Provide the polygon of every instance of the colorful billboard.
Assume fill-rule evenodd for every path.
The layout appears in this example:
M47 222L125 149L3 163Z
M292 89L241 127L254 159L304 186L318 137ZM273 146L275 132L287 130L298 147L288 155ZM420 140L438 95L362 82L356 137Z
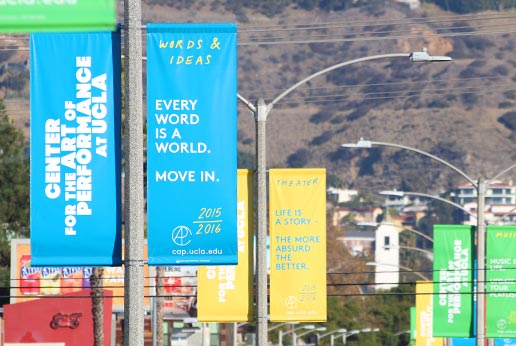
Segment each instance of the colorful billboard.
M486 240L486 337L491 338L516 338L516 257L513 252L516 247L516 226L488 226Z
M30 34L30 86L31 132L30 219L33 266L100 266L121 265L120 104L120 33L97 32L90 33Z
M275 322L284 321L326 321L326 204L326 169L269 169L270 209L269 208L270 241L270 320Z
M234 322L251 321L253 317L253 260L254 200L254 193L253 186L254 176L251 170L238 170L237 232L238 246L238 265L214 266L198 266L198 321L211 322Z
M473 248L474 230L472 226L464 225L434 225L434 259L433 268L434 272L433 321L433 336L467 338L473 336L474 323L473 312Z
M237 49L236 24L148 24L147 29L147 174L148 190L147 197L149 256L149 265L212 265L237 263L237 227L236 223L237 177L237 117Z
M116 4L115 0L73 0L20 1L0 1L0 32L37 32L74 31L115 30L116 18Z
M40 297L48 297L70 293L77 292L91 287L89 278L92 272L92 267L32 267L31 262L31 247L29 239L13 239L11 242L11 303L16 303L34 300ZM116 267L105 267L103 272L102 287L113 292L113 310L119 312L124 310L124 266ZM144 304L149 310L149 296L151 292L149 290L149 268L146 264L144 267L144 292L145 296L144 300ZM145 244L144 252L145 260L147 257L147 247Z

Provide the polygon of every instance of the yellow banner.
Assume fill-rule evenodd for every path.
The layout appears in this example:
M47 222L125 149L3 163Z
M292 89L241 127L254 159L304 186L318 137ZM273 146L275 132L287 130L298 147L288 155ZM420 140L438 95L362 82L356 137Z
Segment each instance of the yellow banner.
M433 308L432 303L433 285L433 281L417 281L416 284L416 346L444 346L444 339L442 338L432 336L433 322Z
M253 285L253 269L252 265L254 217L253 199L254 195L253 188L253 175L251 170L238 170L237 208L238 265L218 266L198 266L198 306L197 317L199 322L228 322L253 321L252 289Z
M271 169L269 174L270 206L269 212L270 238L270 320L275 322L284 321L327 321L326 290L326 173L325 169Z

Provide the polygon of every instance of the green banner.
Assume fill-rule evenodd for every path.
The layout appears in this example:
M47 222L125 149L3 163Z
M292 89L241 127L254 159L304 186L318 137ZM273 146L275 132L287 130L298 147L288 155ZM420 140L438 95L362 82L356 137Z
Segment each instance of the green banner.
M515 252L516 246L516 226L490 226L487 228L486 263L486 336L489 338L516 338L516 256Z
M434 259L433 268L434 272L433 321L433 337L469 337L473 335L473 328L474 324L473 315L473 245L474 231L472 226L464 225L434 225Z
M116 4L115 0L0 0L0 32L37 32L68 31L95 31L99 30L108 31L114 31L116 22Z

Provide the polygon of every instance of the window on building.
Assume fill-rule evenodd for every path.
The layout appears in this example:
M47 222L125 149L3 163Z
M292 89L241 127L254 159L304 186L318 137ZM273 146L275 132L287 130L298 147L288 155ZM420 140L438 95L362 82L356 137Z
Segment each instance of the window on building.
M389 250L388 246L390 246L390 238L389 236L385 236L384 239L384 245L386 248L386 250Z

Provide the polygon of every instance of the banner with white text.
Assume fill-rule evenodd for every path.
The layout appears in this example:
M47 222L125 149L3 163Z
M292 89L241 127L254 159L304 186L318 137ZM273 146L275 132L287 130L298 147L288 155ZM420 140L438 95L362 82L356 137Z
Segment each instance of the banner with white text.
M270 169L269 173L270 207L269 211L270 239L270 320L275 322L284 321L326 321L327 317L326 280L326 169Z
M433 334L433 311L432 304L433 306L432 293L433 283L430 281L416 281L416 314L415 318L416 322L415 339L415 346L443 346L444 342L444 338L434 337Z
M486 247L486 337L491 338L516 338L516 257L513 250L516 249L516 226L487 226Z
M218 24L147 24L147 196L149 256L149 265L212 265L237 263L237 145L237 44L236 25L228 23Z
M434 285L433 308L433 335L449 338L455 337L464 338L472 337L474 329L473 306L473 247L474 231L473 226L465 225L434 225L434 252L433 275Z
M120 165L120 37L119 32L30 34L31 107L31 146L30 210L32 261L33 266L108 266L121 264L121 210Z
M212 266L198 266L198 322L244 322L253 320L253 250L254 206L253 202L254 196L253 185L254 177L251 170L238 170L237 230L238 244L238 265Z

